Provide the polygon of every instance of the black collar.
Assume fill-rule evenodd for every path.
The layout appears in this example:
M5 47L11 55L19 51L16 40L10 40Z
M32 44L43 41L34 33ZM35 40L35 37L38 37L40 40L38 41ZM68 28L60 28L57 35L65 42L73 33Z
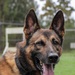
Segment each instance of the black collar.
M35 70L32 70L32 68L28 63L25 56L25 49L27 46L24 47L24 48L20 48L20 54L22 55L18 56L16 54L15 61L17 66L21 74L22 75L35 75L34 72L35 74Z

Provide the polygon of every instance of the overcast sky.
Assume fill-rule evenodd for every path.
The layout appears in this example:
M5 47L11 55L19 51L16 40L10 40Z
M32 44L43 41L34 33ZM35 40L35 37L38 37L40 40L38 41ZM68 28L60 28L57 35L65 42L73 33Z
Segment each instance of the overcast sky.
M75 8L75 0L71 0L71 6ZM75 20L75 12L73 12L72 16Z
M46 0L41 0L43 1L38 0L34 0L37 1L37 2L39 6L39 10L42 12L40 13L44 13L41 11L42 6L44 6ZM71 0L71 5L74 9L75 7L75 0ZM72 16L75 20L75 12L73 12ZM52 0L55 2L57 2L57 0Z

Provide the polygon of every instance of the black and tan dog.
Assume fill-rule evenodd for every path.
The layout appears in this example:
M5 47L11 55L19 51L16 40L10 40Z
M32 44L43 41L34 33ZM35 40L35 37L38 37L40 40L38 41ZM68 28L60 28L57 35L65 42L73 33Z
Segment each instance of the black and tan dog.
M55 65L59 60L60 55L61 57L62 50L62 46L64 34L64 19L63 14L61 10L58 11L54 17L50 27L49 29L42 29L39 24L37 18L33 9L31 9L28 14L26 18L25 26L24 27L24 31L26 39L26 43L25 41L18 43L17 44L17 50L16 55L15 57L15 53L9 53L9 52L7 53L1 58L0 63L0 75L54 75L54 72L53 72Z

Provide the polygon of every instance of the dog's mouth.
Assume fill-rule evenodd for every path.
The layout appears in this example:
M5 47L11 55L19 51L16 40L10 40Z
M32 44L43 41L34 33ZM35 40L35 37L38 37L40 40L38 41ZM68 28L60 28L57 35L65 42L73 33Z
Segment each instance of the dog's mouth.
M35 61L34 62L36 67L41 73L41 75L54 75L54 66L55 64L54 63L46 64L41 61L36 57L35 56Z
M47 64L43 64L43 75L54 75L53 64L52 63L48 65Z

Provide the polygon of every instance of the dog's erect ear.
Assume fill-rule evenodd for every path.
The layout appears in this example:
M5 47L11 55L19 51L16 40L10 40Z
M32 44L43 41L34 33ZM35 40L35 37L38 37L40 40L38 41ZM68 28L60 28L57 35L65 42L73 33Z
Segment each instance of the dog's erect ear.
M54 30L59 36L63 37L64 35L64 31L65 33L64 28L64 19L63 12L60 10L59 10L54 17L51 25L50 29Z
M38 30L39 28L40 30L40 27L38 21L38 20L35 13L33 9L31 9L28 14L26 18L26 21L24 22L26 22L24 27L24 31L26 39L29 39L32 35L32 34Z

